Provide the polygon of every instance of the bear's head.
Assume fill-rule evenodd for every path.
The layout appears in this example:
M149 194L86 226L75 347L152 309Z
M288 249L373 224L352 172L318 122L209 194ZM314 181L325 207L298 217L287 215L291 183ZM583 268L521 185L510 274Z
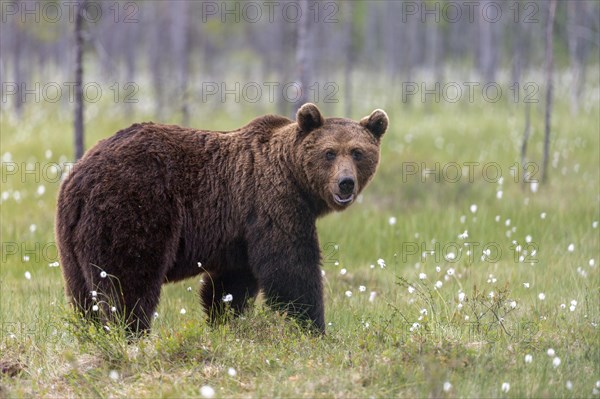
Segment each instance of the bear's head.
M378 108L358 122L342 118L324 118L316 105L307 102L297 112L296 124L297 146L296 157L302 169L303 180L307 181L311 194L318 199L320 211L342 210L352 204L374 175L379 162L380 144L389 122L387 114Z

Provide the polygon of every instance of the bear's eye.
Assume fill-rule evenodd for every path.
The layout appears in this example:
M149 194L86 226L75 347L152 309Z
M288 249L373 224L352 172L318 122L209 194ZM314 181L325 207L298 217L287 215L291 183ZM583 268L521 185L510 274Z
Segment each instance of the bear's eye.
M362 160L363 156L362 152L356 149L351 151L351 154L354 160L358 161Z
M333 151L327 151L325 155L325 156L328 161L334 160L336 156L336 153Z

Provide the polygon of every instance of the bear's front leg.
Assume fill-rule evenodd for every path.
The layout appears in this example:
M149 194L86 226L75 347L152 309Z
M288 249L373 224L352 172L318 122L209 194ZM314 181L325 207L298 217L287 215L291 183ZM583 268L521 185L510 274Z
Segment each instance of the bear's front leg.
M299 235L293 236L276 228L264 234L258 235L249 241L249 258L251 266L258 279L259 287L264 293L267 304L275 310L282 311L315 329L321 333L325 332L322 278L320 264L320 252L315 228L309 235Z

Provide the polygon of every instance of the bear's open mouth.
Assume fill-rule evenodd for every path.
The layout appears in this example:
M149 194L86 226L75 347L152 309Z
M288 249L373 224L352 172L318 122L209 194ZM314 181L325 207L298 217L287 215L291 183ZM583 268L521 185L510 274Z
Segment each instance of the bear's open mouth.
M339 194L334 194L334 201L340 205L346 205L353 201L354 196L355 195L351 194L346 198L343 198L338 195Z

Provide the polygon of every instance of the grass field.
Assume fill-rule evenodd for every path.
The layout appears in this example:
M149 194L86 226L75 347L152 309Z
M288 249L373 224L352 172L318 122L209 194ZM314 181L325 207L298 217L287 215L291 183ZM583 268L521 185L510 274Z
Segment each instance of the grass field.
M260 299L252 313L214 330L205 323L198 299L199 278L165 286L151 336L129 346L118 328L107 334L77 323L66 304L53 235L55 202L59 185L56 173L72 155L70 116L48 104L31 106L20 121L5 110L0 124L2 140L0 351L0 396L15 397L490 397L600 397L600 274L600 205L600 108L597 87L587 89L586 105L573 117L559 86L554 114L549 179L545 184L522 183L522 165L517 164L524 121L523 104L477 102L450 104L371 104L360 113L368 114L372 108L385 107L392 125L384 138L380 170L360 201L346 212L329 216L318 222L324 261L327 335L319 339L306 334L292 322L262 307ZM134 122L151 118L139 113L133 118L115 107L88 106L86 147ZM241 115L199 110L191 122L195 127L220 130L238 127L259 113L248 104ZM533 107L528 171L539 180L543 137L542 101Z

